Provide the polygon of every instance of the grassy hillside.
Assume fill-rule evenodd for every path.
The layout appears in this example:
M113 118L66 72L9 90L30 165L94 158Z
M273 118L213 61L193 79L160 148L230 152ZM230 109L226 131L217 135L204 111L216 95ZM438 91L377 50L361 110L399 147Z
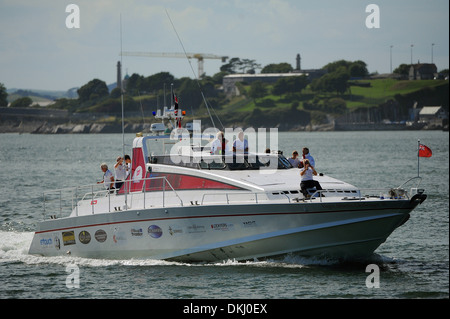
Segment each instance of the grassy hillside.
M442 80L431 80L411 81L405 80L401 81L390 79L382 79L378 80L358 81L365 83L369 83L370 87L355 86L351 86L351 95L346 96L347 107L351 109L351 108L367 106L374 106L383 103L387 100L392 99L398 94L404 95L426 88L435 87L447 83L448 85L448 81Z
M352 81L348 91L344 94L313 92L308 86L299 93L289 93L277 96L271 93L273 85L265 84L266 95L255 99L250 97L250 85L239 83L241 95L228 99L218 91L213 92L214 96L209 96L205 93L209 105L215 105L211 112L217 125L216 115L220 118L220 122L226 127L236 126L271 127L277 127L288 130L296 127L329 123L330 117L337 118L351 111L356 111L362 108L383 108L381 118L388 119L393 112L397 117L408 116L408 109L417 101L422 105L442 105L448 110L448 91L449 81L442 80L400 81L391 79L378 79ZM162 108L163 100L155 95L125 96L125 120L132 123L153 122L154 118L150 115L157 107ZM66 100L67 107L61 103L61 108L71 107L79 112L98 113L104 113L110 116L106 121L115 121L120 117L121 109L121 98L110 98L99 102L86 105L79 105L76 100ZM203 103L190 103L187 99L188 95L180 92L180 107L187 112L186 120L199 119L206 123L210 123L209 113ZM396 102L386 104L390 100ZM195 94L201 95L196 89ZM166 104L171 104L169 99ZM145 114L143 119L142 112Z
M312 92L308 87L296 96L299 103L299 109L302 109L305 102L314 100L318 102L337 98L345 100L347 108L352 109L362 107L372 107L383 103L390 99L394 99L397 94L404 95L421 90L425 88L431 88L447 84L448 86L448 81L442 80L429 80L415 81L387 79L379 79L375 80L367 80L353 81L354 85L350 86L349 92L343 95L329 93L323 94ZM268 95L263 98L255 100L248 98L248 94L249 86L243 86L245 90L244 94L239 97L235 97L227 104L223 106L220 113L237 112L252 112L254 108L259 107L263 109L268 109L274 107L282 109L291 107L293 101L285 96L281 96ZM267 86L267 90L270 92L272 86ZM273 103L267 103L267 99L273 101Z

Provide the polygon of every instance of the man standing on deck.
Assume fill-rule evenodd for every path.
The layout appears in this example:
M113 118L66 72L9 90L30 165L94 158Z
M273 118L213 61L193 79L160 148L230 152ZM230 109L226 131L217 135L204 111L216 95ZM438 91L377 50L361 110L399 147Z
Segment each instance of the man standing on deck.
M309 152L309 149L306 147L305 147L302 149L303 159L308 159L311 166L314 167L315 167L315 161L314 159Z
M115 187L116 189L120 189L126 178L127 177L126 164L123 163L124 160L125 159L120 156L118 156L116 162L115 166L114 164L116 182L115 183Z
M114 189L114 177L110 170L109 170L107 165L106 163L102 163L101 165L101 169L104 173L103 179L102 181L98 181L97 184L104 183L105 187L107 190Z

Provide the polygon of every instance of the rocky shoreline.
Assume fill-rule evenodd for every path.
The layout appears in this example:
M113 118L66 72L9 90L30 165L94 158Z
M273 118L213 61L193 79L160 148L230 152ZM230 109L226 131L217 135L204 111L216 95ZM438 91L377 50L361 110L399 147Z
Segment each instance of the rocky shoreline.
M70 116L67 111L61 110L50 110L10 108L0 108L0 133L15 133L46 134L89 134L122 133L122 126L120 121L108 122L104 122L105 119L93 119L91 115L89 120L86 119L82 120L74 116ZM283 123L273 126L280 131L352 131L395 130L441 130L448 131L448 120L445 122L425 125L425 123L413 123L418 125L407 126L399 124L371 123L342 123L336 122L320 125L310 125L302 126ZM126 123L124 127L124 133L150 132L151 123L144 124ZM241 123L229 123L227 127L246 127ZM203 131L207 127L202 127Z
M4 122L0 123L0 133L19 133L42 134L92 134L115 133L122 133L122 128L121 124L97 123L86 124L80 123L61 123L49 121L21 121L19 122ZM149 131L150 127L150 124L126 124L123 130L127 133L132 133L136 132Z
M56 121L43 121L36 120L32 121L0 121L0 133L11 133L50 134L94 134L117 133L122 133L122 128L121 124L107 123L63 123ZM332 124L320 125L296 126L289 127L281 124L277 126L279 131L352 131L395 130L441 130L448 131L448 126L432 125L417 127L394 128L386 125L374 128L373 124L368 125L360 124L343 128ZM151 124L134 124L128 123L124 125L124 133L149 132Z

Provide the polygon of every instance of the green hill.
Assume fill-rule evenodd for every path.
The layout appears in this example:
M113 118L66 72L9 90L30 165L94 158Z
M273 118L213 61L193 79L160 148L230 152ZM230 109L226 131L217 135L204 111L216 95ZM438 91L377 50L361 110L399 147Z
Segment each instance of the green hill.
M301 129L311 125L328 125L331 120L353 112L364 112L368 108L381 119L400 120L409 120L409 109L417 102L419 106L428 105L441 105L448 111L449 84L447 80L422 80L414 81L387 79L349 80L348 88L344 94L312 91L310 84L299 92L293 92L277 95L273 94L275 84L263 84L263 94L255 95L251 84L237 83L240 92L239 96L229 98L219 89L220 84L213 84L207 80L203 83L203 92L210 108L207 109L197 85L193 80L184 80L175 88L180 102L180 108L187 113L185 121L191 121L198 118L206 126L212 125L209 113L213 116L216 126L233 127L277 127L281 130ZM52 107L56 108L67 109L71 112L77 112L104 114L108 121L116 122L121 118L121 100L119 96L111 94L100 99L85 101L61 99ZM150 93L145 93L134 96L125 95L125 122L136 124L154 122L152 112L161 107L162 101L161 92L157 91ZM205 91L205 83L210 85ZM170 96L167 103L170 104Z
M394 102L394 107L398 107L401 112L407 115L407 110L413 106L414 101L427 105L443 105L448 111L448 91L449 83L445 80L427 80L415 81L388 79L377 79L375 80L367 80L349 81L350 86L346 94L324 93L317 93L312 91L309 86L299 93L277 96L268 94L263 97L255 99L249 97L250 85L240 85L241 95L233 98L221 107L217 112L223 122L230 124L241 125L249 124L253 122L287 124L296 122L300 125L306 125L305 122L311 121L311 124L325 124L328 116L338 117L342 114L366 108L376 108L390 101ZM272 85L266 85L267 92L271 92ZM252 116L257 118L252 122Z

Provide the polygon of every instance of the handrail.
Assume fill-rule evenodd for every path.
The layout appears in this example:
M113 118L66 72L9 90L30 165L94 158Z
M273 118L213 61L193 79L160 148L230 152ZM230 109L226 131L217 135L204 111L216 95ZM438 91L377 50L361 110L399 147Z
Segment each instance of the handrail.
M398 189L403 187L406 184L411 181L415 179L419 179L418 184L417 182L416 188L418 188L422 180L422 177L418 176L414 176L416 177L413 177L409 179L399 186L397 187Z
M119 189L115 190L96 190L95 188L103 187L103 184L92 184L45 191L43 193L43 217L46 218L46 214L49 209L49 203L57 200L59 203L59 216L62 217L63 206L67 209L69 209L68 205L63 205L64 201L71 199L71 207L70 212L75 211L76 216L78 216L78 208L81 202L91 200L92 214L95 214L95 205L98 199L101 198L108 197L108 212L112 212L111 205L111 197L122 196L125 202L125 208L127 211L128 207L127 200L125 199L128 195L143 194L143 205L145 210L145 203L147 190L146 183L150 180L162 180L161 190L163 193L163 202L162 206L165 207L166 201L165 197L165 192L171 190L175 195L179 201L181 206L184 206L183 201L172 185L165 176L160 176L154 177L140 179L138 182L143 182L143 186L137 191L130 191L130 188L124 188L125 192L118 195ZM85 193L79 200L78 195L83 188L90 188L90 191ZM56 218L56 214L51 214L50 218ZM50 198L53 196L57 196L57 198ZM131 181L126 181L127 183Z
M125 203L124 210L131 208L128 203L127 196L132 194L131 199L141 201L138 208L146 209L146 199L148 191L147 182L151 180L162 180L162 183L156 185L158 192L162 191L162 197L155 197L159 204L166 208L166 191L171 191L179 201L179 205L184 206L183 200L165 176L160 176L141 179L138 182L143 182L142 187L137 191L131 192L129 187L124 193L118 194L114 191L104 190L95 190L94 187L100 187L96 184L86 185L47 191L43 193L44 210L43 214L45 220L47 211L56 212L51 218L55 218L58 211L61 218L63 210L67 211L71 205L71 213L79 216L78 208L86 204L90 199L90 205L92 208L92 214L95 214L96 205L98 199L108 196L108 202L104 201L102 205L104 211L112 212L112 202L114 211L121 211L123 203ZM419 177L414 177L404 183L399 187L395 188L383 187L385 188L347 189L329 189L317 190L312 194L310 198L289 196L289 193L278 191L250 192L252 191L244 192L203 193L201 199L201 203L199 204L195 200L195 205L207 205L218 203L217 196L225 199L225 204L253 202L257 204L269 201L284 199L287 203L312 202L312 200L318 197L320 202L323 202L324 198L335 197L342 198L342 200L357 200L361 201L368 198L395 199L410 198L408 192L400 187L404 185L408 182ZM79 190L84 187L89 187L90 191L82 196L81 200L78 199ZM68 191L71 198L63 196L63 191ZM216 197L211 202L205 199L212 196ZM135 194L143 194L143 196L133 199ZM49 209L51 205L55 205L52 210ZM120 202L122 198L124 202Z
M202 195L201 205L204 205L205 199L205 197L210 196L225 196L226 200L226 203L229 204L230 202L230 195L235 196L247 196L247 198L253 197L256 203L258 204L258 195L266 195L267 199L270 200L268 195L272 194L272 191L267 191L265 192L252 192L240 193L236 192L230 193L231 192L221 193L206 193ZM284 197L286 197L288 203L291 203L291 199L287 194L281 193L277 195L284 195Z
M367 199L365 198L376 197L382 199L387 199L391 198L395 199L405 197L409 199L410 198L407 191L403 190L401 187L393 188L385 187L383 188L372 188L356 189L352 190L349 194L353 194L352 200L357 199L360 201ZM325 196L323 193L330 192L330 189L324 189L322 190L316 190L307 200L311 201L315 198L320 197L320 203ZM367 194L369 191L378 193L376 194L371 195ZM344 199L349 198L346 196L338 196Z

